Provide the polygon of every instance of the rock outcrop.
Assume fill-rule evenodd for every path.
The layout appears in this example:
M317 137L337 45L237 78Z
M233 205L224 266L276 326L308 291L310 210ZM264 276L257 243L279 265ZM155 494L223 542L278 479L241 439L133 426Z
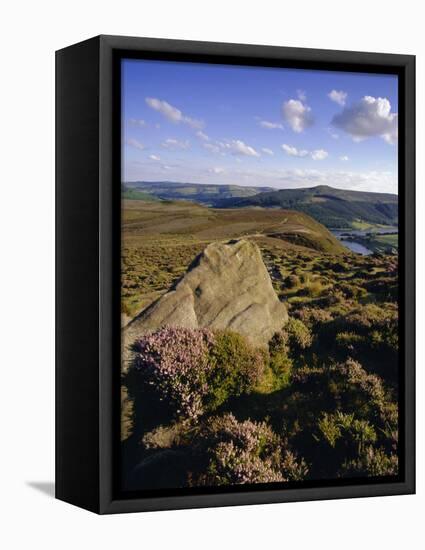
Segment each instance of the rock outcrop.
M278 299L257 245L247 240L239 240L225 243L215 242L207 246L203 252L199 255L176 286L134 319L123 331L123 344L127 348L142 334L166 326L177 326L192 328L230 329L243 335L255 346L265 346L276 331L282 328L288 317L286 307Z

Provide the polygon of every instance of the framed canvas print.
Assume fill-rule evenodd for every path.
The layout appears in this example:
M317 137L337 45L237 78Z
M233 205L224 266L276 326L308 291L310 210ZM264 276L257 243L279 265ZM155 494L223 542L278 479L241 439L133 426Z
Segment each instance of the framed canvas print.
M98 513L108 513L414 493L414 247L415 101L414 60L412 56L102 36L57 51L57 178L56 497Z

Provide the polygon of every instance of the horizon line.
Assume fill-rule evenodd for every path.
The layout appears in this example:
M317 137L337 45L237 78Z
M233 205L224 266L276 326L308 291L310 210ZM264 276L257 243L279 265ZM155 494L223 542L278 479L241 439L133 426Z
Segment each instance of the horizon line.
M311 186L299 187L275 187L271 185L242 185L238 184L210 183L187 181L165 180L145 180L137 179L135 180L121 180L121 184L132 183L139 183L154 184L165 183L185 185L218 186L225 187L229 187L233 186L243 188L271 189L276 191L287 190L312 189L319 187L323 187L336 190L357 192L360 193L369 193L387 195L394 195L398 197L398 192L393 192L367 191L357 189L336 187L325 184L319 184Z

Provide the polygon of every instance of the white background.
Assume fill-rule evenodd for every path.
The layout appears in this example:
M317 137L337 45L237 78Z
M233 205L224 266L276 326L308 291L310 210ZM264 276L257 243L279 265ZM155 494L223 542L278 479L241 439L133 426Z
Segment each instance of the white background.
M423 277L424 196L424 107L425 90L424 20L419 1L310 0L301 2L232 0L158 0L149 2L122 0L116 2L94 0L18 1L3 3L0 25L1 84L0 89L1 174L0 227L1 250L0 279L1 368L0 497L0 545L6 549L22 548L67 549L98 547L111 549L136 548L288 548L365 549L419 548L424 540L424 433L423 348L418 350L418 496L410 496L142 514L100 517L55 500L48 495L54 475L54 64L54 50L98 34L111 34L399 53L417 54L417 140L418 252L418 280ZM418 290L418 342L423 344L422 312L425 305L422 283Z

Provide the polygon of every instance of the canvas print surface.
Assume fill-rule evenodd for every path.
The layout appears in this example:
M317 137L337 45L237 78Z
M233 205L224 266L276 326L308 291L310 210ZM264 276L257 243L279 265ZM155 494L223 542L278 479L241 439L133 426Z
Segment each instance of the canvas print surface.
M121 180L121 317L122 321L121 402L121 486L124 491L189 490L252 487L286 487L364 480L384 480L398 475L398 404L399 358L398 313L398 81L392 75L126 59L121 66L122 175Z

